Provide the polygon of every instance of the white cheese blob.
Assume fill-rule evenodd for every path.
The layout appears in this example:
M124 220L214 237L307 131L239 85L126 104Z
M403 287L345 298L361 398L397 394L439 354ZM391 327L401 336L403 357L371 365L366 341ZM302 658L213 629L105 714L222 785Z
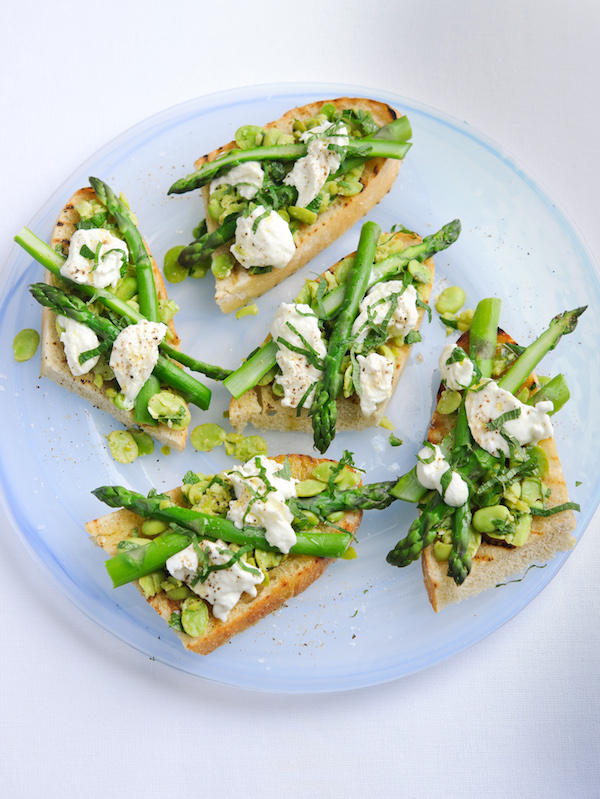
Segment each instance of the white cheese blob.
M166 334L168 328L162 323L157 323L143 320L133 325L130 325L123 329L114 342L109 362L126 400L123 405L131 409L140 390L152 372L158 360L159 352L159 345Z
M219 186L224 185L236 186L240 195L244 198L249 200L254 198L259 190L263 187L264 177L264 171L258 161L248 161L240 164L221 176L214 179L209 186L211 195Z
M57 321L59 326L65 330L60 335L60 340L63 344L68 366L73 376L81 376L88 373L97 363L99 359L99 355L88 359L80 365L79 356L83 353L96 348L100 342L95 333L85 325L65 316L58 316Z
M466 396L465 405L469 427L476 442L489 453L496 456L501 453L508 457L511 452L508 443L498 430L488 430L488 424L507 412L519 409L521 414L516 419L503 422L504 430L522 446L534 444L553 435L553 428L548 413L553 410L553 403L549 401L542 401L533 406L525 405L509 392L499 387L495 381L488 379L481 391L469 391Z
M467 388L470 385L473 378L474 370L473 362L468 358L462 349L450 341L443 349L439 359L439 363L441 374L441 378L447 389L457 391ZM455 361L449 364L447 362L457 349L466 356L460 361Z
M275 268L284 268L292 258L295 252L295 245L292 234L288 225L282 217L275 211L271 211L264 216L266 209L260 204L247 217L241 216L237 219L236 226L235 243L230 249L235 258L243 267L248 268L252 266L271 266ZM264 217L259 221L256 231L252 230L259 217Z
M385 356L372 352L367 357L358 354L357 358L360 368L360 403L361 411L364 416L371 416L376 410L378 405L391 397L393 386L393 377L396 364Z
M128 249L125 243L104 228L82 229L75 231L70 241L68 257L60 269L60 275L77 283L102 288L116 285L121 276L120 272L122 265L128 261ZM85 245L97 258L98 263L95 267L95 258L87 258L81 254L81 250Z
M268 543L277 548L286 555L296 542L296 534L292 527L293 515L285 501L296 495L296 478L284 479L276 474L282 470L282 465L273 460L261 455L250 459L245 465L235 467L227 475L227 479L232 483L236 498L230 504L227 516L240 530L246 525L264 527L266 531L265 536Z
M252 598L257 595L256 586L264 580L264 573L256 574L235 563L227 568L210 572L204 582L198 581L195 585L191 585L198 572L199 562L195 547L191 545L166 560L166 569L176 579L189 585L196 594L211 604L214 617L225 622L230 612L240 600L242 593L248 593ZM227 544L219 540L215 542L204 540L200 543L201 549L208 553L211 565L218 565L229 562L231 555L226 553Z
M298 191L298 198L295 204L299 207L305 207L315 199L331 174L337 171L341 162L340 155L328 149L329 144L345 146L349 143L347 128L343 125L332 126L330 122L325 122L305 132L300 137L302 142L308 142L308 154L296 161L293 168L283 181L287 184L296 187ZM324 135L329 129L334 135Z
M293 346L308 349L302 338L322 360L326 355L327 349L322 339L317 317L309 306L305 304L281 303L279 307L271 328L271 334L274 341L278 343L279 349L276 356L277 363L283 372L275 380L285 392L280 404L285 407L297 408L299 403L311 386L319 381L322 373L318 367L310 363L305 355L291 350L277 339L283 339ZM314 397L314 387L304 401L303 407L309 408Z
M429 463L423 463L419 459L416 468L418 480L425 488L438 491L446 504L452 507L458 507L466 503L469 497L469 490L466 482L458 473L453 472L449 485L444 493L442 489L441 478L451 467L444 458L439 445L433 445L433 450L429 447L425 447L419 452L418 457L424 460L430 460L433 454L433 460Z
M417 326L418 320L418 310L416 305L417 295L414 285L409 285L403 290L403 285L401 281L393 280L375 284L360 302L359 307L359 313L352 327L352 336L356 336L356 343L362 343L369 332L369 323L376 325L381 325L394 303L395 309L390 319L387 331L388 337L403 337Z

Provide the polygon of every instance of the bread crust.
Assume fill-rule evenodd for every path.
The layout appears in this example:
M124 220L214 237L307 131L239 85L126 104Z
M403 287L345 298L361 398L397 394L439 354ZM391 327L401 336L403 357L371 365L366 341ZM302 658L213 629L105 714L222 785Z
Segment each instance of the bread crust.
M41 362L40 374L91 403L95 407L111 415L122 424L129 428L136 426L133 411L120 410L107 396L105 388L96 386L93 381L93 373L75 377L70 371L56 326L56 315L50 309L42 307ZM75 226L80 217L75 207L81 201L95 199L96 195L90 186L77 191L61 211L51 237L50 246L54 249L60 245L67 254L71 237L75 231ZM139 426L160 443L174 448L180 451L184 449L187 438L187 430L174 430L162 424L157 427L146 425ZM167 299L167 293L162 277L146 243L144 242L151 257L155 283L159 299ZM172 320L168 325L173 335L172 345L178 348L179 340ZM45 275L45 283L55 286L58 281L52 273L46 270Z
M426 548L422 556L422 567L425 586L431 605L436 613L445 607L494 587L511 576L522 573L533 564L548 562L559 552L571 549L577 541L570 533L576 528L575 514L570 510L548 517L533 516L530 536L524 546L508 548L483 541L473 559L471 573L460 587L447 575L448 563L436 561L433 544ZM538 443L548 457L549 471L543 482L551 489L548 508L570 501L554 438L550 438ZM432 444L439 444L454 425L448 416L439 414L435 409L427 438ZM517 343L507 334L499 329L498 342ZM457 343L468 351L468 334L464 334ZM525 384L532 383L535 378L533 373ZM441 384L438 396L444 388Z
M260 430L269 430L303 432L313 432L309 409L303 409L297 416L297 409L281 406L281 399L274 394L271 384L264 386L256 386L243 394L238 400L232 398L229 409L229 421L237 432L242 432L248 423ZM382 419L408 361L412 347L406 344L399 348L395 360L395 365L390 398L379 405L376 411L371 416L365 417L361 410L359 397L355 394L348 398L340 397L337 401L337 412L336 431L357 430L378 426ZM423 300L429 301L434 279L434 263L431 257L424 262L431 272L431 281L423 288ZM418 244L422 239L415 234L397 233L393 236L405 246ZM425 313L425 309L418 309L418 320L415 330L419 330ZM327 270L334 274L346 258L339 261ZM384 232L383 236L391 235ZM316 279L321 280L323 275Z
M294 256L286 266L264 274L252 275L236 261L230 276L216 280L215 300L223 312L230 313L246 304L249 300L260 296L300 269L368 213L390 190L398 174L401 161L396 159L373 158L366 163L361 179L364 189L353 197L339 197L321 214L313 225L302 225ZM369 111L378 125L382 126L391 122L401 116L394 108L384 103L363 98L344 98L316 102L290 110L279 119L264 125L265 129L276 127L284 133L292 133L293 121L310 119L317 114L325 103L330 103L338 110L351 109ZM236 142L232 141L195 161L196 170L222 153L236 147ZM213 232L218 226L208 212L210 184L202 188L208 231ZM216 250L213 257L229 252L229 244L224 244Z
M201 637L193 638L182 632L174 631L180 638L184 647L198 654L208 654L280 607L288 600L306 590L330 566L334 559L296 555L290 555L280 564L269 572L270 582L268 586L257 586L257 597L251 598L244 593L239 603L230 611L226 622L215 619L209 605L209 622L207 630ZM85 527L92 540L111 556L116 553L119 541L130 536L134 528L141 526L143 519L130 511L122 509L87 523ZM300 480L306 479L317 465L329 459L316 459L309 456L292 454L287 456L291 467L292 475ZM172 612L179 610L180 603L167 598L163 591L146 601L168 622ZM358 530L363 511L347 512L337 525L353 534ZM181 488L166 492L178 504L183 502ZM283 464L285 456L278 456L273 459ZM136 580L135 585L141 591Z

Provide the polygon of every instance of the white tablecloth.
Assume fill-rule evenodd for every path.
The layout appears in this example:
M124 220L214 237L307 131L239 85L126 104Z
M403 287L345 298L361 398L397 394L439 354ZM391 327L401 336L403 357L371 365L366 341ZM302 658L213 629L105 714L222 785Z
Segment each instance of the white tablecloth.
M303 696L256 694L205 682L152 661L98 627L70 603L36 567L6 521L1 517L1 649L0 784L5 797L176 797L318 797L326 795L350 797L597 797L600 793L598 770L600 620L594 554L599 542L600 517L598 513L557 578L511 622L469 650L425 672L386 685L339 694ZM597 257L600 252L598 131L600 127L600 7L596 0L414 1L251 3L234 0L221 6L188 0L166 4L154 0L92 4L22 0L3 10L0 76L4 114L0 131L2 171L0 266L7 261L13 237L80 162L123 130L164 108L203 94L256 83L323 81L375 87L409 97L465 121L499 143L557 198Z

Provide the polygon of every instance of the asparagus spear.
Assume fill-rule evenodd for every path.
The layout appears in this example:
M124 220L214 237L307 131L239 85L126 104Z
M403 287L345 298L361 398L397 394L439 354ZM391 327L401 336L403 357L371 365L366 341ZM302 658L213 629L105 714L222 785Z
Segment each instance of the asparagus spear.
M14 238L19 245L43 266L74 289L91 297L118 315L126 319L133 325L146 317L108 290L73 282L61 275L60 270L66 259L59 254L27 228L23 228ZM222 380L229 375L232 371L205 363L177 350L166 342L162 342L160 346L164 354L189 368L215 380Z
M455 219L441 228L438 232L426 237L418 244L409 246L402 251L376 264L372 269L369 286L377 282L390 279L401 273L411 260L424 261L454 243L460 234L461 226L459 219ZM222 382L236 400L249 389L254 387L267 372L276 365L276 355L279 347L270 339L249 359ZM344 296L345 286L341 286L324 295L323 304L328 319L332 318L341 306Z
M511 366L504 376L497 382L500 387L512 393L516 392L536 366L547 353L555 348L562 336L571 333L575 330L579 316L586 310L586 306L559 314L552 319L547 329L530 345L526 349Z
M469 529L471 515L468 502L456 509L444 505L445 511L440 509L441 498L437 493L422 510L420 515L412 525L406 538L400 541L388 556L388 562L401 567L413 561L435 538L435 526L449 513L453 513L452 549L449 560L449 573L462 583L470 571L471 561L468 555ZM497 333L500 309L500 301L493 298L480 301L474 313L470 334L470 358L479 369L491 374L493 355L496 349ZM399 479L392 492L395 497L419 502L426 493L426 489L419 485L415 468ZM463 398L454 432L454 452L465 451L471 440ZM465 476L469 474L473 465L468 459L463 467L457 471Z
M497 340L497 333L501 304L501 300L497 298L486 298L479 302L469 330L469 357L478 367L483 378L491 377L494 357L496 352Z
M406 537L397 543L394 549L387 554L386 561L392 565L400 567L406 566L418 558L423 550L432 543L436 535L435 528L453 509L444 504L437 492L429 501L422 512L412 524Z
M539 390L528 399L526 404L534 405L539 402L549 400L553 402L553 410L548 414L551 415L559 411L570 398L570 391L563 375L559 374L554 377Z
M224 156L203 164L198 170L177 181L170 188L167 194L181 194L200 188L231 169L246 161L262 161L273 160L287 162L295 161L307 154L309 146L306 143L279 145L268 147L258 147L245 150L231 149ZM374 134L359 140L350 140L347 147L352 153L349 170L375 157L403 159L411 146L409 142L383 138L387 135L399 130L398 126L390 127L395 123L390 123L389 129L376 138ZM400 135L406 135L404 130Z
M302 511L310 511L314 513L321 519L325 519L329 514L339 511L372 510L380 510L388 507L397 498L391 493L396 481L385 481L345 490L339 489L314 496L295 500L294 506Z
M107 184L95 177L90 177L89 181L99 201L103 203L114 218L128 246L131 258L135 266L138 292L138 301L140 312L148 321L159 322L159 308L151 257L139 232L131 217L130 211ZM136 397L134 408L134 422L158 427L158 421L151 416L148 409L148 403L152 396L160 391L160 382L155 375L151 375Z
M119 328L106 318L93 313L81 299L73 295L67 294L57 287L48 285L44 283L31 284L29 289L33 297L41 304L49 308L56 314L68 316L76 321L84 324L95 332L100 338L113 342L120 332ZM161 381L169 385L177 391L189 402L204 410L209 407L211 391L163 356L159 355L158 361L153 371L154 375Z
M352 272L346 284L343 304L337 317L329 340L327 355L325 356L321 379L317 385L310 411L314 435L315 446L322 454L326 451L335 436L335 428L337 417L337 409L336 400L342 383L341 363L348 344L352 325L358 312L358 307L368 288L370 274L381 229L378 224L368 221L363 225Z
M253 548L268 551L278 552L279 550L268 543L262 530L258 528L246 527L240 530L230 521L221 517L208 515L191 509L178 506L161 508L162 497L147 497L120 486L102 486L92 492L97 498L114 508L126 508L145 518L151 517L187 530L203 538L218 539L239 545L249 544ZM320 557L340 557L344 554L352 539L351 533L326 533L298 532L296 544L291 548L290 553ZM154 556L151 561L151 565L146 574L163 566L165 562L159 563ZM190 544L190 539L184 535L176 552ZM136 572L131 574L125 582L140 578L143 574ZM127 561L125 552L111 560ZM171 551L164 560L175 553Z
M216 230L211 233L206 233L198 239L193 242L182 250L178 257L179 264L185 268L189 268L213 253L218 247L233 238L235 234L237 219L240 214L230 214Z
M114 218L120 231L128 246L133 263L135 267L138 287L138 300L141 314L150 321L156 322L160 321L158 301L154 279L152 260L147 250L142 237L131 217L129 210L106 183L95 177L90 177L89 181L99 201L106 206L109 212Z

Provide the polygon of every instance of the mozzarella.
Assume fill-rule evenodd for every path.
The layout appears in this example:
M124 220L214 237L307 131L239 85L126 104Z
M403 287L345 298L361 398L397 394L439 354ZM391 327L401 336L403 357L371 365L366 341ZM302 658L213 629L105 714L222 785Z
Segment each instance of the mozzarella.
M522 446L534 444L553 435L553 428L548 414L553 408L552 401L542 401L533 406L523 404L511 393L499 387L495 381L488 379L481 391L468 391L465 402L468 424L474 439L486 451L495 456L501 453L507 457L511 454L508 442L503 438L499 430L488 430L488 424L508 411L521 410L518 418L504 422L503 428Z
M458 507L466 503L469 497L469 491L467 483L458 473L454 472L444 494L442 487L441 478L450 468L449 464L444 458L439 445L433 445L433 449L429 447L425 447L419 452L418 457L424 460L430 460L433 454L433 461L424 464L422 460L418 460L416 469L419 482L427 489L438 491L446 504L452 507Z
M60 335L60 340L63 344L68 366L73 376L81 376L88 373L97 363L99 359L99 355L88 359L81 364L78 357L83 353L96 348L100 342L95 333L85 325L65 316L58 316L57 321L59 326L65 330Z
M233 168L223 175L214 179L209 186L211 195L219 186L224 185L236 186L240 195L244 198L249 200L254 198L259 190L263 187L264 177L264 171L258 161L246 161Z
M283 181L287 184L296 187L298 191L298 197L296 203L297 207L305 207L316 198L330 175L338 170L342 160L338 154L328 149L330 144L341 146L348 146L349 140L345 125L336 125L332 131L337 135L325 136L324 133L333 127L331 123L325 122L301 134L301 141L308 142L308 154L296 161L293 168Z
M157 323L143 320L133 325L130 325L123 329L114 342L109 364L113 371L126 400L125 404L131 409L140 390L152 372L158 360L159 352L159 345L166 334L168 328L162 323Z
M196 594L211 604L214 617L225 622L230 612L239 601L243 593L247 593L251 597L255 597L257 593L256 585L264 581L264 574L252 572L235 563L227 568L211 571L204 582L199 581L192 585L199 569L198 556L192 544L167 560L166 569L176 579L189 585ZM204 540L199 545L203 551L208 553L211 565L218 565L226 563L232 558L226 551L228 545L219 540L215 542Z
M464 353L465 352L450 341L443 349L439 359L439 363L442 381L445 383L447 389L457 391L467 388L472 382L474 371L474 366L472 361L466 356L460 361L455 361L450 364L446 364L456 349Z
M264 456L256 456L242 466L235 467L226 477L232 483L236 497L230 504L227 516L240 530L246 525L263 526L266 531L265 536L268 543L278 548L282 553L287 554L296 542L296 534L292 527L293 515L285 501L297 495L295 487L298 481L294 478L285 479L276 475L283 468L279 463ZM256 493L261 497L256 500Z
M240 216L236 223L235 244L231 246L230 250L239 263L246 268L253 266L271 266L275 268L284 268L292 258L295 252L295 245L289 226L281 216L275 211L266 212L265 206L259 205L250 213L248 217ZM255 223L260 217L264 217L258 222L256 231L253 230Z
M70 241L68 257L60 269L60 275L79 284L89 285L99 288L105 288L109 286L116 286L121 276L121 266L128 261L128 249L125 243L105 229L98 228L76 230ZM94 269L94 260L90 260L81 254L81 249L85 246L95 255L98 250L98 263Z
M360 302L359 307L360 312L355 320L351 331L357 343L363 342L369 331L369 322L377 326L382 324L394 303L395 308L389 322L387 333L388 337L403 337L418 325L418 310L416 305L417 295L414 285L409 285L404 290L402 281L393 280L375 284Z
M388 399L392 395L395 363L384 356L371 351L367 357L358 354L357 358L360 368L360 407L364 416L371 416L376 410L378 405Z
M307 360L306 356L290 349L277 340L281 338L294 346L306 349L304 339L321 359L326 356L327 350L322 338L316 315L308 305L281 303L279 307L271 328L271 334L274 341L278 343L279 348L276 359L282 373L276 377L276 382L285 391L281 403L283 407L297 408L299 403L311 386L320 380L322 371ZM314 394L314 388L303 403L303 407L309 408ZM296 333L288 326L294 327Z

